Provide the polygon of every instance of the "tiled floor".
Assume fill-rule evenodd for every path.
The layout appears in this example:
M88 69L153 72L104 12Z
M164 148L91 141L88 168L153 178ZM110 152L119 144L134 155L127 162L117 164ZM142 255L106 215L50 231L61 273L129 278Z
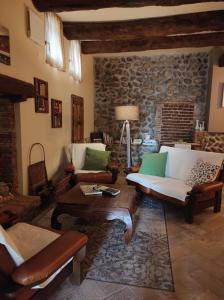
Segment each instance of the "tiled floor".
M159 299L174 300L224 300L224 207L221 213L214 214L211 209L206 210L195 217L195 222L191 226L185 223L183 217L182 212L174 207L166 207L167 226L175 287L175 292L166 292L158 290L147 289L130 286L85 280L81 286L73 286L68 279L51 298L54 299L81 300L155 300Z

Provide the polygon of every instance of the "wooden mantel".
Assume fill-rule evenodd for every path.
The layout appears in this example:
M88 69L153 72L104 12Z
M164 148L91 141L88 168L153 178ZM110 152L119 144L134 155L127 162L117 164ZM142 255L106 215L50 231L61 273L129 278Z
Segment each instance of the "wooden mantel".
M8 99L14 102L19 102L26 101L28 97L29 98L33 98L34 96L34 86L30 83L25 82L5 75L0 74L0 100L3 99Z
M213 0L155 0L103 0L99 1L89 0L32 0L33 4L39 11L44 12L55 12L70 11L93 10L105 8L117 7L121 7L125 8L132 7L157 6L175 6L187 4L192 4L206 2L214 2ZM216 0L215 2L221 2L223 0Z

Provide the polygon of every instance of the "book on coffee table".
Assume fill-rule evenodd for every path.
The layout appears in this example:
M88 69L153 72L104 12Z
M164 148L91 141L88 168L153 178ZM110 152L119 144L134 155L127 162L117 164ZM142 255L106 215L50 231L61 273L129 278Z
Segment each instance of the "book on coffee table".
M101 185L98 185L97 188L98 190L102 191L102 192L112 196L115 196L119 194L120 192L120 190L118 189L113 188Z
M98 185L80 185L80 188L84 195L102 195L102 191L98 189Z

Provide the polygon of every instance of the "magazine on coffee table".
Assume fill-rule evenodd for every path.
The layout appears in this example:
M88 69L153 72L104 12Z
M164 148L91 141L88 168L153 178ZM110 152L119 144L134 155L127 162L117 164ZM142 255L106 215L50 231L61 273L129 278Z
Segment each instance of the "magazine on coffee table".
M120 190L118 189L113 188L101 185L98 185L97 188L98 190L102 191L102 192L112 196L115 196L119 194L120 192Z
M94 184L96 185L80 185L80 188L84 195L102 195L102 191L98 189L98 185Z

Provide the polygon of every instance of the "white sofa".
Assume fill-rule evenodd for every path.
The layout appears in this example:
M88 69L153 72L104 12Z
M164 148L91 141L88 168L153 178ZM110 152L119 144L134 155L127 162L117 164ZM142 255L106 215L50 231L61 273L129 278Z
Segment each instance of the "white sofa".
M183 149L171 147L162 146L159 152L168 152L166 168L164 177L145 175L138 173L129 173L126 178L129 184L134 184L141 191L153 196L157 196L159 199L173 203L186 208L186 222L193 223L193 214L198 210L199 206L206 207L213 205L216 212L220 211L221 201L221 192L224 180L222 171L224 158L224 153L218 153ZM186 178L198 159L220 166L219 177L214 182L196 186L193 188L185 183Z

